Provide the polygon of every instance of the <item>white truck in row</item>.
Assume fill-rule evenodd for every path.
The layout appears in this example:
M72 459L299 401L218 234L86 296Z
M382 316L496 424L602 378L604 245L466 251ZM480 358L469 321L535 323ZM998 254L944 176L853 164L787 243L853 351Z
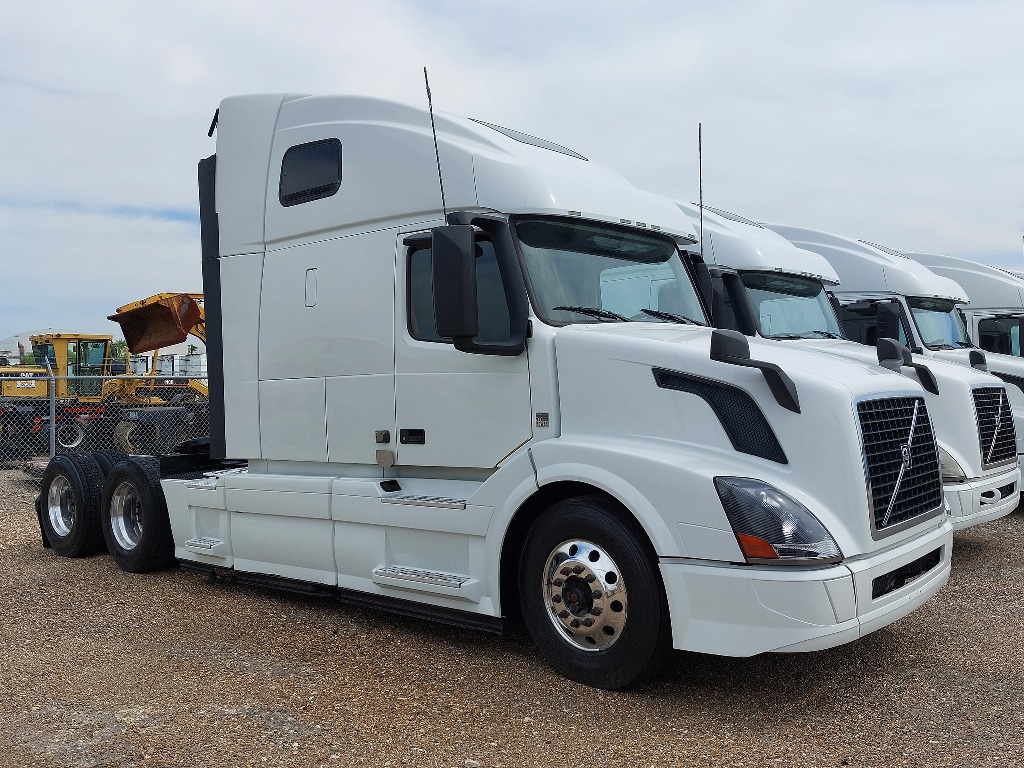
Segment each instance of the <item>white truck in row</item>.
M965 259L924 252L903 251L904 255L922 264L936 274L952 279L962 287L969 298L969 303L958 305L955 310L960 322L964 323L970 337L981 349L999 356L990 361L990 369L999 375L999 369L1010 363L1001 356L1022 357L1022 326L1024 322L1024 279L1018 274ZM957 319L951 316L948 322L950 334L959 331ZM1017 367L1010 375L1018 377L1024 376L1024 368Z
M1007 405L1011 408L1019 463L1024 460L1024 391L1019 384L1005 385L1015 380L1024 382L1024 361L1009 355L985 352L973 344L958 307L968 304L969 298L963 286L891 248L814 230L765 224L801 248L808 249L825 257L838 274L841 284L833 291L838 300L844 328L854 339L869 343L872 330L878 335L889 325L914 353L926 361L943 360L979 368L997 377L1004 389L1004 395L985 406L979 401L979 429L1005 423ZM1006 433L998 429L998 439L1009 441Z
M911 302L925 302L921 295L947 294L960 288L906 259L896 263L885 262L879 275L875 254L849 246L843 238L809 230L759 224L727 212L678 203L693 223L703 227L704 259L715 265L713 314L716 325L845 359L870 361L880 356L879 338L898 340L902 358L885 363L924 385L938 443L945 496L955 530L1001 518L1017 508L1020 489L1017 434L1003 381L971 365L965 349L959 362L923 356L915 334L926 318L900 312L901 288L910 288L916 296ZM818 245L820 252L799 247L782 235L797 237ZM975 352L975 365L981 365L980 354ZM833 255L842 247L842 261Z
M548 661L562 675L602 688L622 688L655 673L671 648L737 656L827 648L854 640L911 612L941 588L949 576L952 539L929 400L918 381L883 367L708 327L694 227L680 209L567 148L492 124L436 114L436 149L426 109L364 97L268 94L228 98L220 104L216 154L200 163L200 206L212 434L167 456L122 458L56 457L44 475L37 511L45 542L62 555L83 555L105 546L122 568L137 572L174 564L291 588L324 590L357 603L495 631L521 622Z

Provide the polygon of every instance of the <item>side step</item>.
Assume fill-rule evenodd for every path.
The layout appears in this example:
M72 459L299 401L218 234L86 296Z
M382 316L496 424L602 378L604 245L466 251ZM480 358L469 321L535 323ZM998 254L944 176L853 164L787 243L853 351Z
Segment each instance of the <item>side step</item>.
M219 539L207 537L198 537L186 541L183 546L186 548L202 550L211 550L223 544L223 541Z
M478 580L466 575L420 569L392 565L390 566L379 566L372 571L372 582L383 587L425 592L478 603L480 596L480 585Z
M179 568L206 576L209 583L243 584L316 597L330 597L340 603L371 611L384 611L392 614L501 635L505 635L509 630L503 617L489 616L383 595L374 595L354 590L327 587L275 576L245 573L185 560L179 562Z
M454 509L466 509L466 499L444 497L414 495L395 495L380 497L383 503Z

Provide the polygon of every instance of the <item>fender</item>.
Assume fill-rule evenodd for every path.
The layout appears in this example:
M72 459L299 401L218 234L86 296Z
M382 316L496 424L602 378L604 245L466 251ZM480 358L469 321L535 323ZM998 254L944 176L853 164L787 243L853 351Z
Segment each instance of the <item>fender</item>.
M713 475L736 475L740 466L750 463L750 473L763 476L767 461L747 460L731 451L726 460L706 450L700 452L687 450L685 445L629 439L604 440L596 444L593 437L581 436L577 438L560 438L539 444L532 450L539 488L562 480L584 483L609 494L629 510L645 532L659 557L699 557L734 561L743 559L713 484ZM688 550L678 523L686 523L711 534L718 533L719 543L714 552Z

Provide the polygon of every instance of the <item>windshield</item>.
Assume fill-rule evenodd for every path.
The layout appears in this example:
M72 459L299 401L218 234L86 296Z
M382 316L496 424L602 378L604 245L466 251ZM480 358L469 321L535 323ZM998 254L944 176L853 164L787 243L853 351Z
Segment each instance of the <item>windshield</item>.
M1024 324L1024 316L1008 316L981 319L978 325L978 343L981 348L990 352L1018 356L1022 356L1022 324Z
M672 240L666 237L593 223L553 219L526 218L516 221L515 228L536 304L535 310L542 319L558 324L635 321L706 324L706 318L687 271Z
M908 303L924 344L930 349L947 348L961 348L973 346L954 302L950 300L914 298L908 298Z
M57 366L54 345L49 343L43 344L37 343L33 345L33 353L35 364L42 367L46 367L47 361L52 369Z
M741 274L741 278L753 307L761 334L768 338L843 338L841 328L822 284L812 279L774 273L746 272Z

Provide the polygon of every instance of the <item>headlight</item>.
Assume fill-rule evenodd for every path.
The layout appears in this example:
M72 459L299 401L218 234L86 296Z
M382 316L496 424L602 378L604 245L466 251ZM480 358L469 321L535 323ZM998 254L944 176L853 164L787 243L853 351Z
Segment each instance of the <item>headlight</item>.
M717 477L713 481L741 549L748 563L795 564L824 564L838 562L844 557L831 535L812 513L796 500L765 482L749 478Z
M967 478L966 474L955 459L943 448L938 447L938 453L940 462L941 478L943 483L959 483L966 482Z

